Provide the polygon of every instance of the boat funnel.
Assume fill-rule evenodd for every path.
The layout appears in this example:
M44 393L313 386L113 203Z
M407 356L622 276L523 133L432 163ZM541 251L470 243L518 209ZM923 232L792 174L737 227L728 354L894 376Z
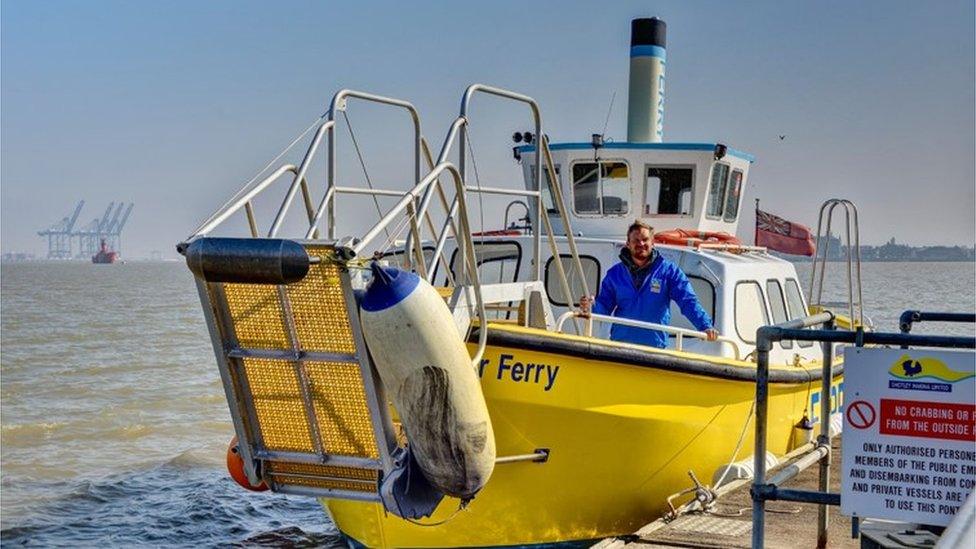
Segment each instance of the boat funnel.
M666 44L666 23L658 18L632 19L629 84L628 125L628 142L635 143L661 142L663 138L663 126L665 86Z

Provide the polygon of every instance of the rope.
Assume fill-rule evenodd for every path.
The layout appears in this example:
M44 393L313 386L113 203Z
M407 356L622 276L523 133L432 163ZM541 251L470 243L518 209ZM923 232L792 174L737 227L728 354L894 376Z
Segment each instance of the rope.
M321 115L296 137L277 155L260 170L236 193L219 208L217 209L215 214L210 216L201 226L205 225L215 218L217 214L223 211L232 203L248 191L251 185L273 165L285 155L289 151L314 128L319 125L322 120L329 116L330 111L327 111Z
M365 177L367 185L370 190L374 190L362 153L348 117L347 113L344 109L342 113L348 129L350 133L351 138ZM383 216L382 210L379 204L378 197L376 194L371 194L380 220L382 220ZM390 233L384 227L384 231L389 239Z
M731 469L729 465L734 464L740 450L755 410L755 401L753 401L749 412L732 456L721 476L714 484L717 487L721 486L727 475Z
M605 136L606 131L612 111L616 94L615 90L612 95L608 111L603 128L602 133L601 131L601 136Z
M385 254L393 245L397 236L405 230L413 214L406 214L396 227L391 236L390 232L387 232L388 239L377 249L377 253L381 254ZM404 254L409 253L405 249Z
M368 264L372 261L372 258L356 258L349 260L340 259L338 255L334 249L330 250L327 250L323 253L316 253L320 260L327 263L351 269L361 269L368 270L369 268Z
M737 507L736 511L722 512L712 510L709 515L721 517L729 517L734 518L743 516L743 513L752 509L751 507ZM764 509L767 513L786 514L799 514L802 509L794 507L793 508L787 507L780 509L768 506Z
M485 230L484 225L484 217L483 194L481 191L481 187L480 178L474 153L473 144L471 140L467 125L465 124L462 129L467 137L466 141L471 155L472 165L475 175L476 184L479 190L478 196L479 204L480 228L479 242L484 243L484 234Z
M743 513L747 511L751 511L752 507L737 507L735 511L720 511L712 510L709 514L713 516L724 517L729 517L734 518L743 516Z
M415 525L423 527L436 527L447 523L453 520L459 513L467 508L467 501L461 501L458 508L448 517L439 521L431 523L425 523L412 519L404 517L405 520Z

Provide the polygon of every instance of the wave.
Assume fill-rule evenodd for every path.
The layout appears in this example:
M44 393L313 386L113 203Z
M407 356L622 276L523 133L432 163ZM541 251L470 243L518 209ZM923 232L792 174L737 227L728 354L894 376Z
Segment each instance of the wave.
M212 451L200 449L191 449L182 452L164 462L160 467L187 468L212 468L219 465L222 461L222 455L217 455Z
M312 546L345 547L342 538L315 499L268 493L253 493L242 490L220 468L201 466L198 456L191 451L182 453L152 469L130 474L112 476L97 480L46 482L47 492L59 494L23 511L17 516L5 516L0 538L4 545L27 544L45 546L139 545L274 546Z
M52 421L50 422L22 423L16 424L3 424L0 428L0 439L4 445L20 446L23 443L32 443L37 440L46 438L66 428L70 422L64 422Z

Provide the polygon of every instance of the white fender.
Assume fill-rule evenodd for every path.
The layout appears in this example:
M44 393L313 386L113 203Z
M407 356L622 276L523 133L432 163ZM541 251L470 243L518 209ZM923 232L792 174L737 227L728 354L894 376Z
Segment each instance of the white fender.
M487 482L493 470L496 454L494 435L480 383L461 335L444 300L432 286L415 274L394 268L380 267L375 261L372 266L373 278L361 302L361 322L366 343L383 384L393 401L416 459L428 480L445 494L466 500L472 498Z

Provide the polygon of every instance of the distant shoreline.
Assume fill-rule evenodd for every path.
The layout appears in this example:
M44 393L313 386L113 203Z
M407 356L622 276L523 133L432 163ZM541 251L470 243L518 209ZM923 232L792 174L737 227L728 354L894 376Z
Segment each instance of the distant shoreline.
M976 263L975 259L870 259L862 258L860 263ZM812 263L812 258L792 256L783 256L777 256L787 260L795 264ZM846 263L846 258L832 258L827 260L827 263Z

